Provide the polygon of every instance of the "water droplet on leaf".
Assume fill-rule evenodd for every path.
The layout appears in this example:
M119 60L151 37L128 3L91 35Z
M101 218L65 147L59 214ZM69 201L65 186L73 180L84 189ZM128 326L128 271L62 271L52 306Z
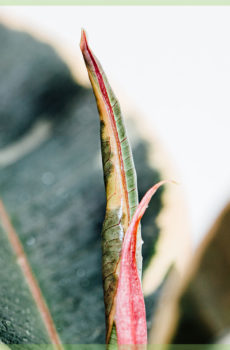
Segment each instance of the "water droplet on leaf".
M26 242L27 246L32 246L36 241L35 237L33 237L29 238Z
M47 172L43 174L42 177L42 182L43 184L48 186L53 184L55 179L53 174L51 172Z

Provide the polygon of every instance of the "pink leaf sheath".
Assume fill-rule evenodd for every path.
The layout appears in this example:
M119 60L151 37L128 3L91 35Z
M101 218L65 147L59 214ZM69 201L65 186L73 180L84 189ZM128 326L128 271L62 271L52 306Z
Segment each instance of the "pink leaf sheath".
M144 300L140 279L139 279L135 256L136 252L136 238L138 226L142 217L144 214L152 197L159 187L168 181L161 181L148 190L148 191L142 199L134 215L128 228L123 242L121 259L120 264L120 272L117 293L116 313L115 315L118 345L138 344L141 345L147 344L147 333L146 316ZM132 349L136 349L140 347L132 347ZM119 349L123 348L121 345Z

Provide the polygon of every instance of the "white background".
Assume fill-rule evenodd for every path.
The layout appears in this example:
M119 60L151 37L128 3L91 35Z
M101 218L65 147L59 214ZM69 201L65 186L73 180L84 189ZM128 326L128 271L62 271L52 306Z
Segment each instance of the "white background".
M65 48L77 62L83 65L79 45L81 26L86 29L91 47L99 58L119 99L124 100L122 92L128 96L140 113L140 118L146 118L151 126L154 135L156 133L166 148L178 171L178 181L184 187L192 226L193 240L195 244L203 237L221 210L229 200L230 192L230 167L229 162L230 138L230 7L155 7L100 7L64 7L22 7L1 7L0 12L0 19L22 28L30 28L40 36L48 39ZM87 81L86 71L84 69L82 79Z

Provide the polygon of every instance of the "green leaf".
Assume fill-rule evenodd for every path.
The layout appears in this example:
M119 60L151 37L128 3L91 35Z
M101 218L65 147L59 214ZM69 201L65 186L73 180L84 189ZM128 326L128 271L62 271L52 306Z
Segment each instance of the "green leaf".
M99 131L96 124L96 110L93 99L88 90L82 88L72 79L69 69L51 47L32 38L26 33L20 33L4 28L0 24L0 35L2 42L2 54L0 62L1 82L1 100L5 102L0 104L0 123L1 143L4 135L4 142L0 149L0 194L12 226L25 252L30 268L42 294L62 343L103 343L104 331L103 294L101 284L100 249L100 229L97 228L100 223L100 213L104 204L103 189L103 181L93 151L100 152L97 142ZM17 256L8 238L8 233L0 222L0 342L8 344L21 344L21 350L28 344L51 344L52 342L23 272L17 261ZM86 312L90 306L91 314ZM65 110L67 104L72 107ZM94 191L88 189L91 184Z
M102 232L103 264L103 271L104 293L105 306L107 329L106 341L109 343L113 326L116 324L114 318L116 303L116 296L119 274L119 264L123 239L138 204L138 199L136 173L134 166L132 154L124 124L119 103L114 94L110 86L103 70L99 62L92 52L88 45L85 33L83 29L80 45L96 99L100 118L101 128L101 145L106 195L107 200L105 217ZM139 272L139 278L141 278L142 261L141 250L142 243L140 229L137 235L137 244L136 255L137 265Z
M175 333L174 342L179 343L201 344L220 343L225 344L229 343L228 332L230 325L230 298L229 300L230 290L229 271L230 267L229 252L230 237L229 233L230 221L230 203L227 204L220 213L208 232L198 247L190 264L190 268L180 302L180 315L177 329Z
M0 194L9 218L26 255L28 263L40 289L62 344L80 344L103 343L105 334L103 295L101 276L101 239L100 234L105 205L104 188L100 159L99 128L94 98L90 90L79 86L72 78L69 69L52 47L33 38L27 34L8 29L0 25L1 47L0 71L1 75L0 103ZM1 262L0 277L0 343L6 343L15 350L40 349L44 343L50 344L50 338L21 268L18 263L6 232L0 224L0 258ZM148 163L148 144L137 135L135 139L134 149L136 167L140 174L139 181L140 196L142 196L151 184L160 180L159 171ZM155 222L155 217L162 209L161 198L162 192L158 192L143 220L145 246L143 252L146 262L154 253L154 247L160 230ZM147 314L149 324L151 324L152 311L157 302L159 293L149 295ZM10 318L12 322L7 329L4 322ZM26 302L30 305L28 314L25 308ZM52 345L43 347L52 350ZM37 342L38 346L31 346Z
M46 304L39 287L34 277L22 246L9 219L2 203L0 201L0 220L1 224L0 237L1 254L0 255L1 277L1 283L0 296L1 304L4 305L5 314L1 318L1 322L0 335L2 340L6 343L23 343L54 344L54 349L61 350L62 348L56 329Z

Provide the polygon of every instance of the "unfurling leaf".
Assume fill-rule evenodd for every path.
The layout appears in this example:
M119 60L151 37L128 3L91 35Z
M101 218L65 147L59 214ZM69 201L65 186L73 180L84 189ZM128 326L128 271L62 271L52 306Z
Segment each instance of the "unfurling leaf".
M145 307L141 284L142 258L141 253L142 239L139 224L151 198L156 191L165 181L161 181L149 190L138 206L138 200L136 176L131 150L129 145L119 104L114 95L100 64L89 48L85 33L83 30L80 45L96 99L101 123L101 145L105 185L107 202L105 218L102 231L103 265L104 297L107 329L106 342L110 344L118 344L121 349L129 344L134 345L136 349L147 344L147 331Z
M141 219L144 214L149 202L157 189L167 181L162 181L150 188L141 201L132 219L124 238L121 257L119 279L116 300L116 310L115 317L116 321L117 339L119 345L136 344L147 344L147 331L146 320L145 305L140 281L137 269L135 256L136 248L136 240L138 227Z
M136 176L131 150L127 137L119 104L109 84L100 64L90 49L87 42L86 36L83 30L80 45L96 99L100 117L101 129L101 144L107 202L105 218L102 231L103 269L104 299L105 303L106 323L107 329L106 342L110 343L111 333L116 336L116 324L114 320L116 300L116 295L119 273L119 264L124 234L127 230L138 203ZM137 233L137 248L135 254L140 279L141 277L142 260L141 249L142 243L140 229Z

